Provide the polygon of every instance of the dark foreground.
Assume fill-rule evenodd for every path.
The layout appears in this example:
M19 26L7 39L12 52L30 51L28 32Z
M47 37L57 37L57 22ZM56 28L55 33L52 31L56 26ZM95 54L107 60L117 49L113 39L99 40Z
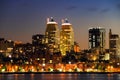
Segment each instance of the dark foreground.
M0 72L0 74L120 74L120 72Z
M82 72L83 73L74 72L70 73L72 72L66 72L68 73L64 72L56 72L58 73L53 72L53 73L49 72L39 73L41 72L37 73L34 72L35 73L31 72L33 73L1 73L0 76L0 80L120 80L120 73L105 73L99 72L101 73L97 73L93 72L95 73L91 72L92 73L88 72L90 73L86 72L88 73Z

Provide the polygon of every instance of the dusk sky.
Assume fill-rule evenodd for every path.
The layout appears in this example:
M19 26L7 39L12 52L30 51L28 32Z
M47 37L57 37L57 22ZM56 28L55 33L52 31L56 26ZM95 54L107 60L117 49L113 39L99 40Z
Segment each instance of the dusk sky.
M59 30L61 26L61 19L63 19L67 18L69 21L73 26L75 38L75 41L79 43L81 49L88 48L88 28L93 27L104 27L106 30L106 41L108 44L108 31L111 27L113 33L118 34L120 34L120 0L0 0L0 38L10 39L11 40L16 41L14 40L25 42L23 43L31 42L32 40L32 35L39 34L43 34L45 33L46 25L46 21L47 17L53 17L56 22L58 22L59 26Z

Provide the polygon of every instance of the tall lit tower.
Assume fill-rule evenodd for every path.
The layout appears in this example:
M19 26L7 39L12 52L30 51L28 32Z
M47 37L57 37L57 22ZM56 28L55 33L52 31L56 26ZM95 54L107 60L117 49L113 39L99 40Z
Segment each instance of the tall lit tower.
M49 53L51 53L51 54L59 51L59 31L57 21L56 23L52 17L49 19L48 17L47 21L47 25L45 33L45 42L48 46Z
M72 26L73 25L69 23L67 19L64 20L66 21L62 20L62 24L60 34L60 50L62 54L62 56L65 56L67 51L70 52L72 49L73 51L74 39L74 34Z
M106 32L104 28L99 27L97 28L90 28L89 31L89 48L91 49L96 48L100 50L101 51L102 49L102 52L105 48L105 34Z

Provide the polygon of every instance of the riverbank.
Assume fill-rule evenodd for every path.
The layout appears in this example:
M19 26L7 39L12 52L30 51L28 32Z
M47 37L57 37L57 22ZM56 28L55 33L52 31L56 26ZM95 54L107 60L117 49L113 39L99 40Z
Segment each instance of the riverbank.
M111 74L115 73L116 74L120 74L120 72L0 72L0 74Z

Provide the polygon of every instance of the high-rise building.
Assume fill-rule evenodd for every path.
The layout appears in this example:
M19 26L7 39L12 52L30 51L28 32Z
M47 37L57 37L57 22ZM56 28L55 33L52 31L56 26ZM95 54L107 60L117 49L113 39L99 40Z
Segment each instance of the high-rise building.
M5 56L8 56L12 54L14 45L14 41L10 40L5 40L4 38L0 38L0 53L5 53Z
M47 25L45 33L45 43L47 44L50 55L51 54L59 51L59 31L57 21L56 23L52 17L49 19L48 17L47 21Z
M111 55L111 59L116 60L116 59L120 59L120 39L118 34L112 34L111 28L109 31L109 48L112 53Z
M115 61L120 62L120 37L117 41L117 52L116 56L117 60Z
M89 31L89 48L92 49L96 48L100 50L102 53L105 48L105 32L106 32L104 28L99 27L97 28L90 28Z
M112 50L116 50L117 48L117 42L119 39L119 35L115 34L112 34L111 28L109 31L109 49Z
M66 55L66 52L69 52L75 48L73 48L74 44L74 34L72 26L73 25L69 23L67 19L64 21L62 21L62 24L60 34L60 50L63 56Z

